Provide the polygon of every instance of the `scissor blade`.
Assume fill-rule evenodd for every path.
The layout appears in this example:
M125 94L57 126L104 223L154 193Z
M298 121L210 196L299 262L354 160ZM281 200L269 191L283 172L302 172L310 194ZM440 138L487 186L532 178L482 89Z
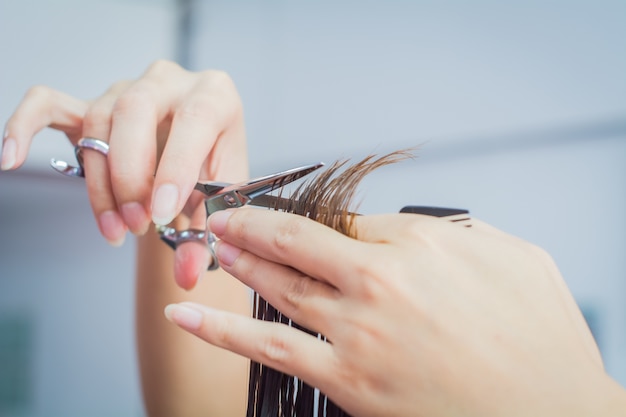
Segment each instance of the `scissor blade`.
M255 198L249 202L249 205L264 207L271 209L285 210L285 208L298 206L298 201L290 198L281 197L273 195L266 195L261 195ZM348 211L338 211L334 214L339 215L353 215L360 216L360 214ZM317 205L316 210L319 212L329 212L328 208L324 206Z
M240 207L247 204L252 200L284 186L301 178L322 167L324 163L318 163L284 171L274 174L254 179L249 181L227 186L220 190L216 191L212 197L205 199L205 205L208 215L220 210Z
M232 191L236 191L240 194L246 196L249 201L257 197L268 193L282 187L303 177L322 167L325 164L321 163L309 165L288 170L251 180L245 183L241 183L224 189L224 192Z
M273 209L279 207L286 206L289 201L289 198L281 197L273 195L263 194L256 197L249 202L250 206L251 205Z
M227 187L233 185L229 183L212 182L204 183L197 182L194 189L203 193L208 197L214 196L214 195L218 194Z

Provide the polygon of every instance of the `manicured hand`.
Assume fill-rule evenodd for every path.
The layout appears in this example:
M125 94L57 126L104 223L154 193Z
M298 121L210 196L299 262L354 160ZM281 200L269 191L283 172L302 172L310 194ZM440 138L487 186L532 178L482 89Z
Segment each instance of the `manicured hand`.
M162 225L170 223L184 210L189 220L179 219L178 227L204 229L206 220L200 194L192 191L197 180L242 181L248 177L246 144L241 101L232 80L220 71L190 72L171 62L160 61L155 63L137 80L116 83L103 95L92 101L81 100L43 86L32 87L6 124L1 163L2 170L15 169L24 162L34 135L43 128L50 127L64 132L74 146L81 137L92 137L108 142L110 149L108 158L89 150L84 151L86 181L90 202L101 234L113 245L122 245L127 230L139 235L144 234L152 222ZM185 244L177 251L176 280L184 289L193 287L199 274L207 269L209 258L206 248L196 244Z
M191 303L169 305L165 312L170 320L206 341L297 377L320 389L349 413L359 416L421 416L602 415L624 399L624 394L604 372L599 352L583 318L552 259L542 250L474 219L470 229L439 219L411 214L360 216L356 221L358 241L301 216L247 208L214 213L209 220L211 230L221 239L217 251L221 267L257 292L294 321L328 337L329 343L283 324L259 321Z

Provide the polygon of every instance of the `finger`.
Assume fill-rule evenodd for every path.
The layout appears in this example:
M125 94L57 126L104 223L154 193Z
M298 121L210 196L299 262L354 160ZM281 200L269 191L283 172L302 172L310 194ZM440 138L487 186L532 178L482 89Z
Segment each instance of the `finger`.
M165 312L167 318L179 326L211 344L244 356L289 375L294 375L306 382L326 392L332 392L333 380L337 378L333 371L336 363L332 345L324 342L315 337L283 324L267 322L209 308L198 304L186 302L167 306Z
M223 269L257 292L266 300L289 318L311 330L324 334L332 338L331 327L338 317L337 301L341 295L337 289L327 284L312 278L292 268L263 259L249 252L244 251L225 242L218 242L216 251L220 265Z
M120 212L125 223L133 233L141 235L149 228L149 218L147 210L156 162L156 139L158 118L155 93L137 84L146 84L139 81L118 98L113 109L108 164L111 174L111 182L112 190Z
M376 259L375 248L339 233L310 219L294 214L258 209L242 208L233 210L219 211L209 217L209 228L222 240L267 260L292 267L316 279L327 282L344 292L352 290L357 283L351 278L363 275L361 270L368 259Z
M156 136L158 124L168 111L169 96L167 92L151 80L143 78L130 86L117 100L113 109L108 162L111 175L113 193L124 221L134 234L143 234L149 226L150 212L149 214L150 198L156 164L157 152Z
M50 127L64 132L75 145L81 134L83 116L87 108L87 103L44 86L37 86L30 89L7 122L5 129L0 167L3 170L15 169L22 165L26 158L34 135L45 127Z
M233 84L229 77L222 73L213 71L202 75L175 111L169 136L156 174L152 207L152 219L157 224L167 224L182 210L198 180L202 165L210 154L226 154L219 146L239 146L231 141L215 146L218 139L229 125L239 125L233 121L241 116L241 106ZM238 162L216 158L210 162L214 165L232 165ZM219 179L223 181L233 181L222 172ZM222 171L219 166L210 166L212 172ZM245 155L245 150L231 153Z
M186 242L179 245L176 249L174 270L175 280L177 284L183 289L190 290L195 287L200 278L206 274L212 260L207 245L194 242ZM205 230L206 226L206 212L203 205L199 205L192 214L189 222L178 221L176 227L184 229L189 228L199 230Z
M83 150L83 154L86 184L92 209L101 233L106 238L108 242L115 246L120 246L124 241L127 228L117 209L117 204L113 194L107 160L106 156L91 150ZM125 82L116 84L100 97L92 102L84 117L83 126L83 136L95 138L108 142L111 128L111 115L114 104L121 91L129 84Z
M206 245L195 242L186 242L177 247L175 255L175 269L174 267L175 280L178 286L186 290L190 290L194 288L202 276L207 273L210 260L210 256Z

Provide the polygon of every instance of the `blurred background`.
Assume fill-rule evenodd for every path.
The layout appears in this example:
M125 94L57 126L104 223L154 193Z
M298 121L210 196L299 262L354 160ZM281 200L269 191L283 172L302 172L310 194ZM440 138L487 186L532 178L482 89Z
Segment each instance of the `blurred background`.
M617 0L523 1L367 1L87 0L0 0L0 121L4 123L29 87L41 83L82 98L94 98L116 80L138 77L156 58L172 59L193 70L213 68L229 71L238 86L246 112L252 175L262 175L304 163L358 157L421 144L417 160L381 169L365 180L360 193L363 213L393 212L408 204L470 208L473 215L547 249L554 257L593 330L610 374L626 385L626 2ZM114 250L98 236L82 181L63 178L48 168L50 157L73 160L72 150L62 135L45 130L35 138L27 164L17 171L0 175L0 416L143 416L134 347L133 308L133 240Z

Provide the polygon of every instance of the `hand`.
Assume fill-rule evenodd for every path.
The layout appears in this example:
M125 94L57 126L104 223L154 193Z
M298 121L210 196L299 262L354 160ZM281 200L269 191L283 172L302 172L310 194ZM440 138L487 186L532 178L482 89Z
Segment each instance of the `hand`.
M604 372L599 352L582 316L550 257L538 248L473 219L473 228L464 228L444 220L409 214L358 217L356 241L306 218L290 214L254 209L237 209L213 214L209 219L209 227L221 240L216 249L221 267L252 288L294 321L326 336L330 344L283 324L264 322L190 303L167 306L166 315L179 326L212 344L240 354L316 385L347 412L357 416L444 415L488 416L515 415L600 415L618 397L624 407L624 394Z
M109 143L110 149L108 158L89 150L84 152L86 183L91 205L101 233L112 245L121 245L127 230L139 235L146 231L152 221L157 224L168 224L184 209L190 220L178 219L178 228L205 228L206 216L200 195L192 195L193 186L199 179L238 182L247 178L247 158L242 108L239 96L231 80L226 74L216 71L190 73L172 62L160 61L154 64L137 80L116 83L102 96L90 102L74 98L46 87L34 87L27 94L7 123L2 156L2 169L15 169L24 162L33 137L41 128L50 127L64 132L74 146L81 137L93 137ZM194 286L198 276L208 267L209 257L205 247L195 244L184 244L176 253L175 277L179 285L187 289Z

